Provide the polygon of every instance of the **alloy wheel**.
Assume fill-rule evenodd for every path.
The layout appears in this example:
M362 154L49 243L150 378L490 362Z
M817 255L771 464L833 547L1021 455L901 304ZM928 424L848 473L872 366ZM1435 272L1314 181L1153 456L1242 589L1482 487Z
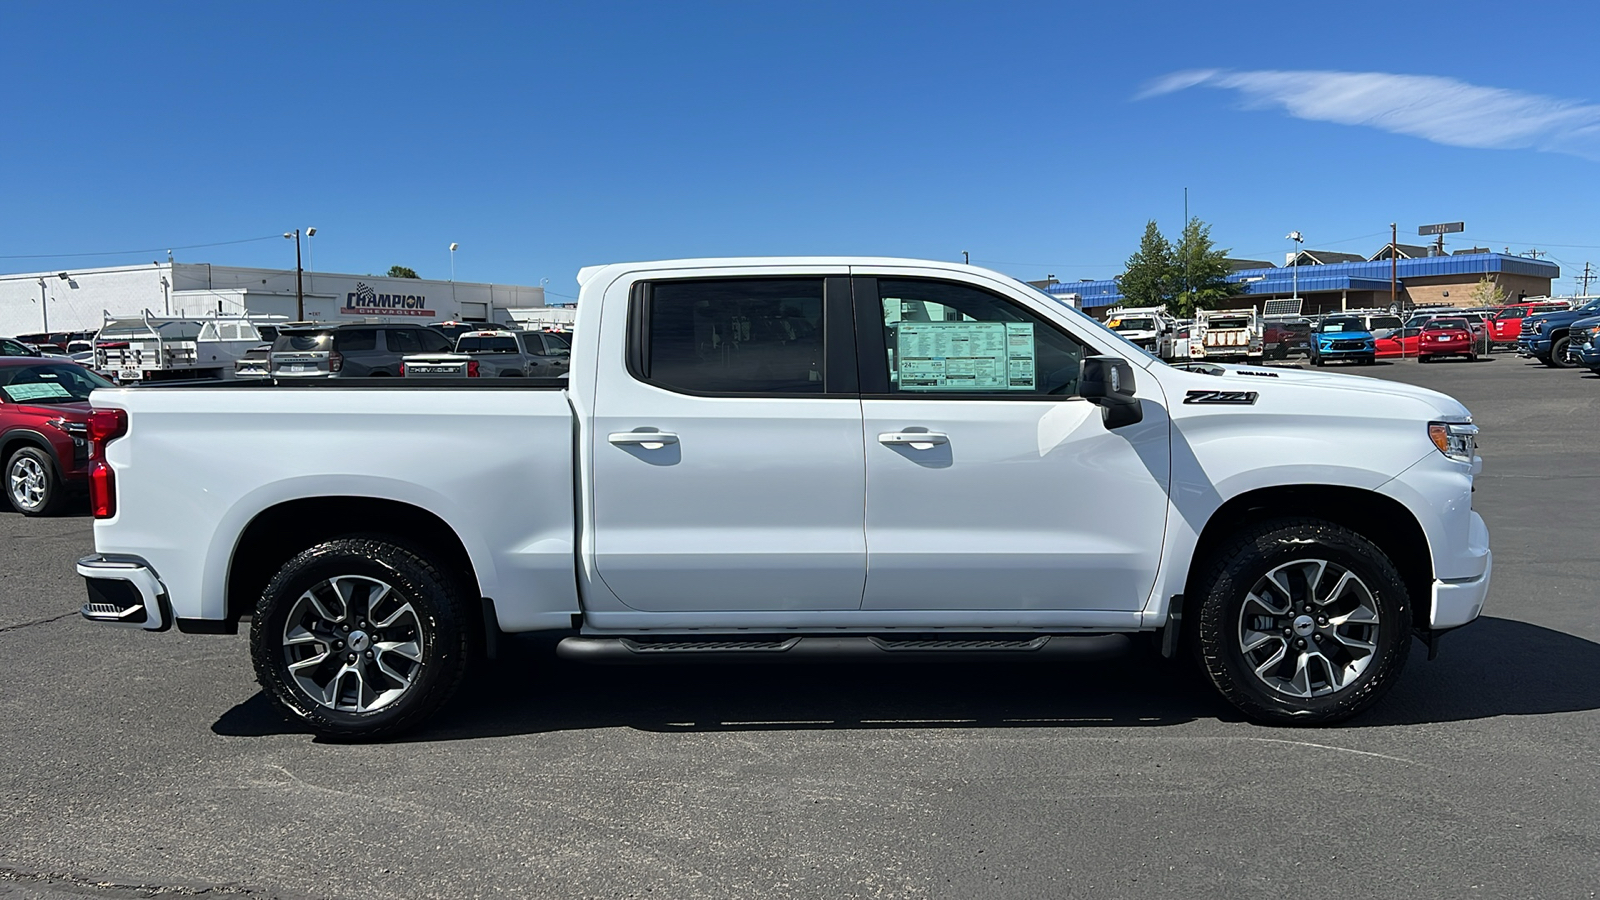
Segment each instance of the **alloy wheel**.
M1323 559L1300 559L1278 566L1257 580L1240 608L1237 632L1239 649L1256 678L1275 692L1297 698L1333 695L1350 687L1363 673L1376 656L1381 625L1377 598L1359 576L1344 567Z
M290 608L282 634L282 648L287 669L297 687L316 703L330 710L363 713L378 710L400 700L417 680L427 649L427 638L417 611L403 594L388 583L367 576L347 575L326 579L305 590Z
M48 474L38 460L19 454L12 462L8 474L8 485L10 497L15 505L26 511L36 510L44 504L48 483Z

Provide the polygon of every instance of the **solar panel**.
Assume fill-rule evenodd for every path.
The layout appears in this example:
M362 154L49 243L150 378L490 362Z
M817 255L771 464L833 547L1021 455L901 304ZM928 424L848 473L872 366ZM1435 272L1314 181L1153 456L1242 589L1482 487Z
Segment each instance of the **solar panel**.
M1276 299L1264 301L1263 316L1275 316L1298 315L1302 312L1303 299Z

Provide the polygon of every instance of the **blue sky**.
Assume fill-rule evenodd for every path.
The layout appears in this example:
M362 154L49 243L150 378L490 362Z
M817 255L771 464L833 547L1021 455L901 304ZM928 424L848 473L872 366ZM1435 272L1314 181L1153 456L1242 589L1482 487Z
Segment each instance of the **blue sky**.
M0 17L9 40L0 163L6 175L0 272L148 262L165 253L19 258L239 241L315 225L317 270L374 273L401 263L428 277L448 278L453 240L459 280L539 284L570 295L578 266L617 260L755 254L880 254L975 261L1020 277L1103 278L1118 274L1150 217L1175 234L1188 187L1191 209L1235 255L1281 261L1290 229L1305 233L1307 246L1370 253L1384 243L1391 220L1414 242L1417 224L1464 219L1469 230L1450 246L1538 247L1563 264L1563 290L1587 259L1599 263L1600 83L1594 45L1600 14L1592 4L1539 4L1536 14L1495 4L889 3L178 3L76 4L6 3ZM180 261L292 267L293 247L280 238L174 251Z

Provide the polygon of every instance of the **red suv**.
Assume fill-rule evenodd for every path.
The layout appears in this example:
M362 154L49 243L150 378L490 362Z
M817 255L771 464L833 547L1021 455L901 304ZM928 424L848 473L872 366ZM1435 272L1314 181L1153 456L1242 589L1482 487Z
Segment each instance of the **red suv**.
M1519 304L1505 307L1498 310L1490 321L1491 341L1495 344L1515 347L1519 336L1523 320L1528 316L1569 309L1571 305L1565 302L1553 303L1541 303Z
M90 411L89 394L97 388L113 386L108 380L69 360L45 357L0 357L0 472L7 500L20 512L31 517L59 511L69 496L86 491L89 462L88 420Z

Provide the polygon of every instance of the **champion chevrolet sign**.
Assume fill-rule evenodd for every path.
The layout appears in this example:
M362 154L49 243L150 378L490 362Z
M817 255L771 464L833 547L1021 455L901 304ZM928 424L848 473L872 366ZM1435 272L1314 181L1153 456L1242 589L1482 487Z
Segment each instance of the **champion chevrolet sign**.
M346 315L397 315L427 317L435 317L435 312L427 307L426 297L420 295L398 294L380 294L363 282L356 282L357 291L346 293L346 304L340 309L340 313Z

